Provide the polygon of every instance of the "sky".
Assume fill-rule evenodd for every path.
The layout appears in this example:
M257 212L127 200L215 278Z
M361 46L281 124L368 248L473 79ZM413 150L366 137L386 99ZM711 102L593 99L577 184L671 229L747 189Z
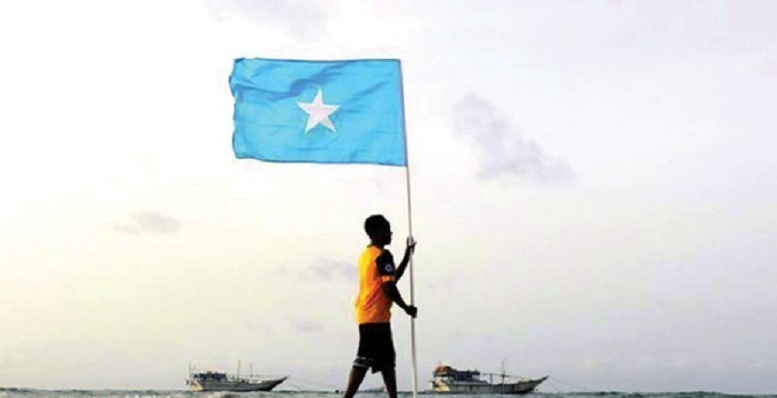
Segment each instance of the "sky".
M418 242L413 271L419 389L425 389L437 363L472 369L534 377L550 375L542 391L716 391L734 393L775 393L777 368L777 196L777 3L766 1L357 1L141 0L129 2L35 0L0 2L0 271L0 386L36 388L184 389L188 365L234 372L240 360L243 372L293 376L283 387L343 389L359 340L352 307L357 288L356 259L368 242L361 225L369 214L382 213L392 220L397 254L410 230ZM231 149L233 103L227 80L235 58L311 59L400 58L403 68L409 166L278 164L235 159ZM410 320L395 310L393 321L400 389L411 388ZM398 284L407 299L410 294L410 277ZM370 376L364 387L380 386L380 377Z

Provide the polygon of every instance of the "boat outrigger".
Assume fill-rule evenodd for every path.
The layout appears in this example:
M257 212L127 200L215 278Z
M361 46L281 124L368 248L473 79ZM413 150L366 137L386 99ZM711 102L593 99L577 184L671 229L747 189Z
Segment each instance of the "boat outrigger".
M189 377L186 382L191 391L217 391L240 392L263 391L270 391L288 378L288 376L273 377L265 376L256 376L252 374L247 376L239 374L239 369L237 374L230 374L222 372L210 371L195 371L190 366L189 373Z
M433 372L434 379L430 381L433 391L443 393L495 394L525 394L533 392L539 385L549 377L547 376L537 379L531 379L507 375L503 373L499 374L491 373L482 373L477 370L459 370L446 365L438 365ZM501 378L501 382L495 384L493 381L494 376ZM489 376L489 380L482 380L481 375ZM514 382L506 382L506 379L518 379Z

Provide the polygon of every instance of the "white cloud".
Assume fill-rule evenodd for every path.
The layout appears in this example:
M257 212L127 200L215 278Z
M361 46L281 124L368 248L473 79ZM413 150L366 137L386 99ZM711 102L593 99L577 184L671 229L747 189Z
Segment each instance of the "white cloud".
M323 13L321 8L315 2L300 0L280 0L266 1L244 0L201 0L207 9L218 19L243 18L259 26L268 26L285 32L298 40L313 41L322 39L325 33L326 21L327 16Z
M115 226L116 230L127 233L138 233L151 232L167 234L173 233L179 230L181 224L176 218L152 211L132 214L131 217L132 222L129 224L120 224Z
M564 181L572 178L571 168L566 161L549 156L538 144L525 138L519 129L512 125L491 103L475 94L469 94L460 100L454 111L455 129L457 135L474 144L480 155L481 166L480 174L483 178L490 179L506 176L526 177L540 181Z

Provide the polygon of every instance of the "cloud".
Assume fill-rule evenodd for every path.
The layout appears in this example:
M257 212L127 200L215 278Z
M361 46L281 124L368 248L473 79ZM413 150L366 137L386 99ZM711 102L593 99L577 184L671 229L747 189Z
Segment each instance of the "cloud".
M612 10L617 12L621 20L626 22L623 26L622 36L630 37L642 47L666 48L686 52L690 50L717 51L722 50L735 53L762 50L771 46L777 29L772 19L777 9L772 2L751 2L744 4L733 2L719 2L715 4L695 2L612 2Z
M306 333L313 333L320 332L324 329L322 327L319 323L309 320L297 320L292 322L292 326L294 330L299 332Z
M541 181L564 181L572 178L572 172L567 161L548 156L539 145L534 142L523 137L519 129L509 123L490 102L475 94L468 94L456 104L454 117L456 134L465 140L473 144L480 154L481 168L479 175L485 179L493 179L503 176L514 176L531 178Z
M131 215L132 222L129 224L123 224L115 226L115 229L121 232L133 234L138 234L147 232L168 234L177 232L180 228L180 223L177 219L155 212L142 212Z
M324 15L319 7L306 0L280 0L266 1L244 0L202 0L205 6L215 18L220 20L229 19L235 16L240 16L255 24L262 26L268 26L282 30L297 39L311 40L324 35Z
M336 278L352 279L356 277L356 268L355 264L348 263L331 259L319 259L317 262L306 267L303 272L303 277L311 279L330 281Z

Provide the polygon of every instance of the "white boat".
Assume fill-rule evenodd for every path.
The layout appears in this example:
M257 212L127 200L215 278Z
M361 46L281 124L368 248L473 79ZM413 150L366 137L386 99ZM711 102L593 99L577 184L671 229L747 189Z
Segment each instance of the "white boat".
M270 391L288 378L288 376L273 377L249 375L247 376L238 374L230 374L222 372L210 371L194 371L190 366L189 377L186 382L191 391L218 391L239 392L262 391Z
M522 378L515 376L510 376L503 373L499 374L491 373L482 373L477 370L458 370L446 365L440 365L435 368L433 374L434 378L431 382L431 387L435 392L448 393L489 394L526 394L534 391L540 383L546 380L548 376L537 379ZM501 382L493 383L493 376L501 377ZM480 375L485 375L490 376L490 380L483 380ZM517 379L512 382L507 382L507 379Z

